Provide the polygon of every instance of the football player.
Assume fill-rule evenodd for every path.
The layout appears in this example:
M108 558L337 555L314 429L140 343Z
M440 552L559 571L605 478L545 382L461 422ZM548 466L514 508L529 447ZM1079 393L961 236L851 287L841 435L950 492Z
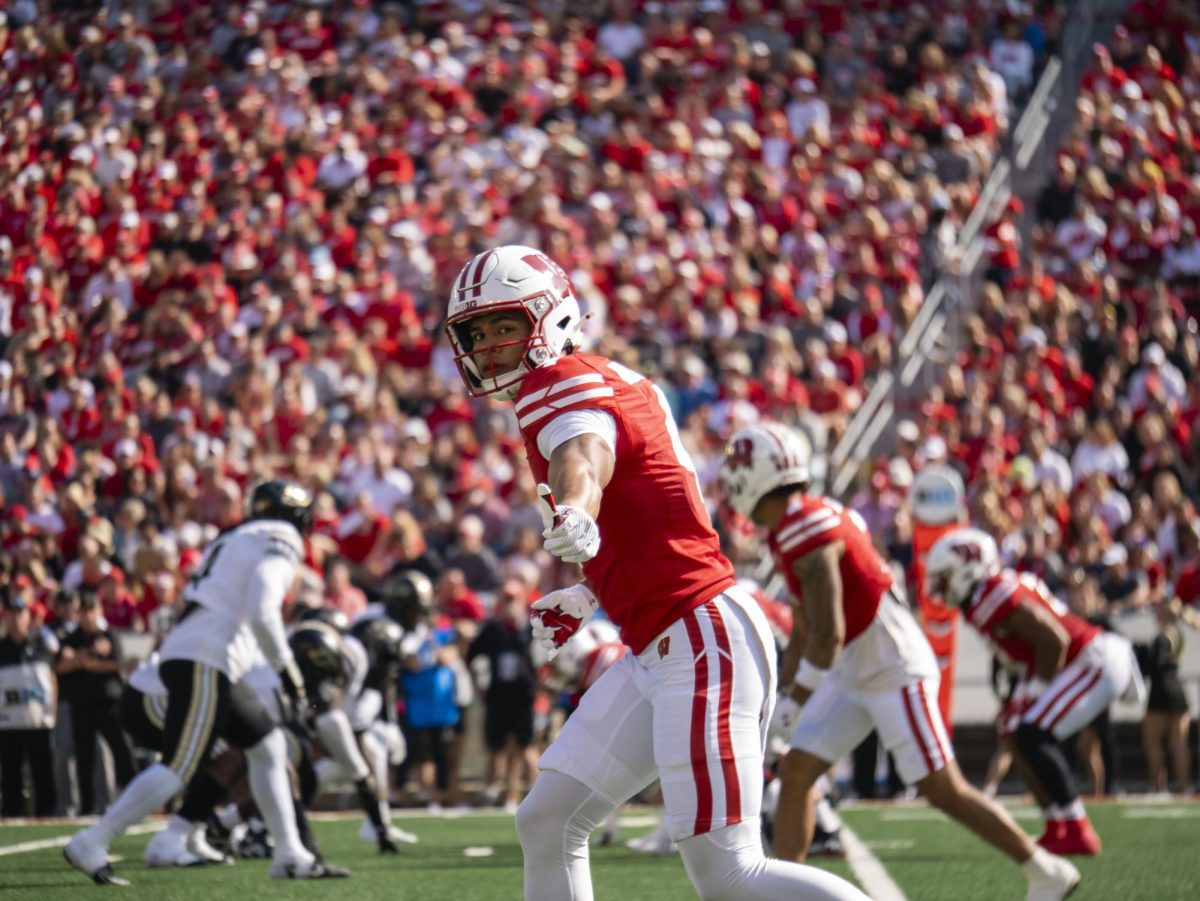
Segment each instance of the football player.
M195 776L218 738L245 750L252 793L275 842L271 878L322 878L335 874L302 844L294 813L287 769L287 740L255 697L233 689L252 664L256 645L281 676L283 686L297 702L304 697L303 685L283 628L281 606L303 554L303 534L312 522L312 495L300 485L286 480L273 480L256 485L249 495L246 521L222 534L210 544L186 589L183 612L161 647L159 673L167 693L161 761L141 772L96 823L78 832L63 850L68 862L100 884L129 884L113 873L107 853L112 841L177 795Z
M773 422L740 429L728 442L720 472L720 484L728 505L769 532L768 545L794 599L793 631L781 665L782 682L791 690L781 701L779 719L794 721L790 748L781 765L781 791L775 819L774 849L784 859L803 860L813 833L813 787L830 766L857 746L875 728L906 783L915 786L931 803L1020 864L1026 874L1030 899L1059 899L1078 886L1079 872L1068 862L1035 845L1003 809L968 784L960 772L937 706L939 672L931 649L906 604L893 591L891 571L875 549L861 517L830 499L809 493L811 449L803 434Z
M933 545L926 560L926 588L929 596L962 610L964 616L991 644L1007 665L1021 675L1014 697L1018 706L1012 738L1015 748L1040 785L1040 792L1052 802L1042 808L1047 827L1038 844L1059 854L1097 855L1102 846L1076 793L1072 773L1060 744L1092 721L1118 698L1140 702L1145 692L1131 643L1120 635L1104 631L1070 612L1035 575L1000 568L996 542L986 533L976 528L963 528L947 533Z
M300 623L289 639L310 703L309 712L314 732L327 756L316 765L319 789L324 789L338 781L352 782L381 853L397 853L398 847L388 833L385 807L380 798L374 776L363 755L349 715L359 705L362 688L368 669L367 652L359 641L314 618Z
M510 399L545 508L545 549L566 562L583 564L584 581L540 598L533 607L535 637L550 648L562 647L602 605L631 650L596 681L539 762L541 773L517 812L516 824L523 855L526 899L591 898L588 835L613 809L659 777L669 826L691 881L704 899L863 898L851 884L826 872L764 858L760 834L763 746L775 694L775 667L769 626L754 600L736 586L732 566L720 551L692 462L681 443L665 396L649 379L615 361L577 351L582 316L576 292L561 267L529 246L503 246L479 254L463 268L452 289L445 329L469 394Z

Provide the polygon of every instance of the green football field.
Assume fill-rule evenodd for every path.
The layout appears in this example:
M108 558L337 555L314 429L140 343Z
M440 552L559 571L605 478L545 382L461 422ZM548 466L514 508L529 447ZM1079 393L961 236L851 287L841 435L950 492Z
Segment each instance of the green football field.
M269 881L266 861L241 861L232 866L182 870L149 870L140 860L153 823L114 845L118 871L133 882L132 889L98 888L65 864L60 849L74 828L67 823L0 826L0 898L52 901L119 895L163 901L222 898L253 899L297 898L486 901L521 898L521 858L511 816L485 813L460 816L399 816L396 821L419 836L420 844L403 846L399 857L382 857L357 839L358 819L321 820L315 827L328 859L353 869L350 880L290 883ZM856 873L875 872L866 885L879 899L923 901L981 901L1024 898L1024 884L1017 868L925 805L843 806L842 817L860 841L863 857L818 864L857 881ZM1078 860L1085 882L1073 898L1170 901L1200 898L1200 802L1089 804L1089 811L1105 845L1100 858ZM668 901L694 898L677 855L660 858L632 852L621 845L592 849L593 870L597 901ZM636 810L625 818L621 840L646 832L653 818ZM1013 812L1030 833L1041 827L1032 808L1014 805ZM880 890L878 866L890 884Z

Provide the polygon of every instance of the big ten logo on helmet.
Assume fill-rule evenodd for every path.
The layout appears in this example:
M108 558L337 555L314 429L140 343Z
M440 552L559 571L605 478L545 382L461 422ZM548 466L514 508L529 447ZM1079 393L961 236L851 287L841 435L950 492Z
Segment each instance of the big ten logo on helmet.
M726 453L726 458L731 469L751 468L753 464L753 452L754 446L751 438L741 438L731 444Z

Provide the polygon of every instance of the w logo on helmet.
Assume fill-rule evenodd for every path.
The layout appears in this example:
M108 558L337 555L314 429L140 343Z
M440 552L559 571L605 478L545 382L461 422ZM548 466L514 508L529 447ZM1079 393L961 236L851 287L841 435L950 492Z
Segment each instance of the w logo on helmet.
M521 260L537 272L549 273L553 281L553 286L556 297L561 298L569 293L573 293L573 287L567 275L559 265L541 253L524 255Z
M951 550L965 562L980 562L982 559L982 551L979 545L970 543L960 543L952 546Z
M728 466L732 470L743 468L753 468L753 441L749 438L741 438L730 445L726 452L726 458Z

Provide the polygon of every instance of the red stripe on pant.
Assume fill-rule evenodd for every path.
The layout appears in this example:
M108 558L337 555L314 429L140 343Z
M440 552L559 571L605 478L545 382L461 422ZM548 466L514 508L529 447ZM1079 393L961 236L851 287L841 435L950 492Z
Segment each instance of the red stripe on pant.
M929 774L935 772L932 758L923 736L918 725L909 691L910 686L906 686L901 692L906 714L912 733L920 749Z
M716 601L709 601L705 608L712 624L718 648L719 666L718 745L725 791L725 826L733 825L742 821L740 790L735 754L731 734L730 715L733 687L733 666L731 648L726 628Z
M694 828L695 835L711 831L713 800L713 793L706 751L706 716L708 696L708 660L699 624L694 612L684 619L694 658L695 676L691 721L690 756L696 788L697 802L697 813Z
M933 718L923 688L922 684L916 684L915 690L920 700L921 708L940 757L941 761L941 766L945 767L949 759Z
M1044 728L1048 731L1052 731L1077 702L1089 692L1099 680L1103 672L1099 667L1091 677L1067 703L1065 703L1059 713Z
M1049 728L1042 721L1057 704L1062 699L1066 696L1079 684L1089 676L1090 668L1085 668L1051 698L1041 713L1033 720L1033 724L1043 729ZM1040 699L1035 704L1040 703Z

